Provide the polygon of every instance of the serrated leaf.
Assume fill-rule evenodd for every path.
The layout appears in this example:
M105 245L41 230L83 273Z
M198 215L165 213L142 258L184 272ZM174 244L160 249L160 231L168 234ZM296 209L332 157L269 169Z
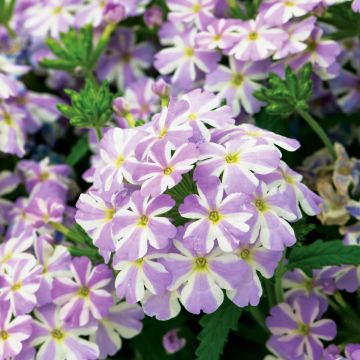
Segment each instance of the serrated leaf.
M238 322L242 312L242 309L238 307L227 299L218 310L211 314L205 315L201 318L200 323L203 328L198 337L200 344L196 351L196 354L199 360L218 360L223 352L224 347L228 337L229 332L232 330L237 330Z
M327 241L317 240L317 241L309 245L296 248L293 248L288 258L288 263L286 266L287 270L291 270L295 268L299 268L307 272L311 269L319 269L325 266L350 265L360 265L360 246L346 246L339 240Z

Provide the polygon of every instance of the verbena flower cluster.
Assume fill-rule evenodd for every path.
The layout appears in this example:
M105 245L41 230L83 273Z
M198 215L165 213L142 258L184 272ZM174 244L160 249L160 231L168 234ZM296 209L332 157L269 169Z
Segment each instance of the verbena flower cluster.
M359 312L350 293L360 292L360 159L348 155L345 146L356 155L359 140L360 80L360 1L314 0L265 0L261 1L211 0L0 0L0 360L93 360L117 356L120 349L130 358L147 360L148 352L160 346L159 359L181 351L185 359L196 357L185 352L195 341L194 333L198 320L203 328L196 354L200 360L220 358L228 332L241 324L240 333L249 332L244 341L266 342L267 360L360 360ZM128 348L122 342L142 333ZM323 120L324 131L310 113ZM300 149L300 138L306 150Z

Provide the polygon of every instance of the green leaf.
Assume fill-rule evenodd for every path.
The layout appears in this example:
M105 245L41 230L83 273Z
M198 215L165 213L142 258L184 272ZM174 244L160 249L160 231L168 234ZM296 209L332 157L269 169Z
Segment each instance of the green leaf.
M288 64L285 68L285 79L282 78L276 74L272 73L269 74L268 87L264 87L253 93L256 98L261 101L267 103L266 110L270 115L278 115L282 117L288 117L293 113L299 110L307 110L308 106L307 104L312 92L312 79L311 81L312 65L309 63L299 70L297 75Z
M293 230L294 228L296 238L298 243L300 243L304 241L305 240L307 235L317 227L315 224L307 224L304 219L306 218L302 218L301 220L297 222L292 224Z
M66 163L71 166L75 166L80 160L84 158L89 151L88 137L85 135L79 139L72 148L70 153L66 159Z
M111 93L108 82L104 81L99 87L91 81L87 80L83 89L78 94L75 90L65 89L66 94L71 98L71 105L59 104L57 107L59 111L69 119L71 124L77 127L84 128L101 128L105 126L108 121L112 118L112 102L116 95Z
M287 270L291 270L295 268L299 268L307 272L313 269L318 269L325 266L348 265L360 265L360 246L347 246L343 245L342 241L338 240L329 241L325 242L321 240L318 240L310 245L294 248L293 248L289 256L286 268Z
M227 299L218 310L211 314L205 315L201 318L200 323L203 328L198 337L200 344L196 351L196 354L199 360L218 360L223 352L224 346L227 340L230 330L237 330L238 322L242 312L242 309L238 307Z

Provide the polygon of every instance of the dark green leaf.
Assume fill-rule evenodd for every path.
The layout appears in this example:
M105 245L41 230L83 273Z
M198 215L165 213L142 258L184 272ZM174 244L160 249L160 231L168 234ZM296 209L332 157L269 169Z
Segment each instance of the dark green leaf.
M300 268L307 272L312 269L318 269L325 266L348 265L360 265L360 246L345 246L340 240L326 241L318 240L310 245L294 248L293 248L288 259L288 263L286 266L287 270L291 270L295 268Z
M88 137L85 135L78 140L72 148L70 153L66 159L66 163L71 166L73 166L77 164L80 160L84 158L89 151Z
M196 351L196 354L199 360L218 360L223 352L224 346L227 340L230 330L237 330L238 322L242 312L242 309L238 307L227 299L217 311L211 314L205 315L201 318L200 323L203 328L198 337L200 344Z

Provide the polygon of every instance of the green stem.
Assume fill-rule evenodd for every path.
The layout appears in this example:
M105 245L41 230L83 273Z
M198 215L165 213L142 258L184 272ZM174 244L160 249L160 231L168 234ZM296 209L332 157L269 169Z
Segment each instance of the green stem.
M128 124L131 128L135 127L135 120L133 116L130 112L127 112L124 116L124 117L126 120Z
M107 46L108 43L110 39L111 35L116 28L116 24L114 23L109 23L106 27L98 42L92 55L91 59L89 63L90 70L92 71L96 65L101 55Z
M301 109L297 109L297 112L309 125L317 134L320 138L328 150L334 161L335 159L336 161L336 153L332 143L325 132L315 119L307 112Z
M260 311L259 307L255 307L249 306L248 309L253 318L267 334L270 334L270 332L266 325L265 321L265 317L261 310Z
M95 129L98 141L99 141L101 140L103 135L102 130L100 127L96 127Z
M61 233L68 239L75 243L83 243L83 240L68 228L67 227L60 223L51 222L49 223L53 228L55 230Z
M336 311L336 312L341 314L343 312L339 305L329 297L327 297L327 301L332 309Z

